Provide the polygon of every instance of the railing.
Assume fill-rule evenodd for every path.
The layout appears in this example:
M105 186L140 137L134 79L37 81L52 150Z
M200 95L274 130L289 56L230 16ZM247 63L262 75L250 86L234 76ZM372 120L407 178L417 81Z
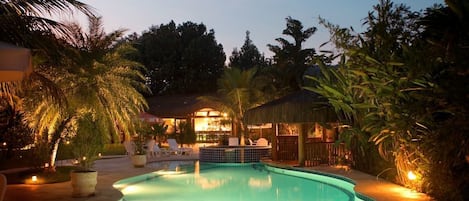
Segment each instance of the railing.
M343 163L350 163L351 157L350 151L346 149L344 144L336 144L332 142L309 142L305 144L305 166L315 166L323 164L332 165ZM277 160L282 161L293 161L298 160L298 140L297 136L278 136L278 141Z
M350 161L350 157L351 155L349 151L345 148L345 144L336 144L332 142L331 143L327 142L314 142L310 143L305 143L305 166L314 166L322 164L332 165L336 165L341 163L345 163L346 161Z

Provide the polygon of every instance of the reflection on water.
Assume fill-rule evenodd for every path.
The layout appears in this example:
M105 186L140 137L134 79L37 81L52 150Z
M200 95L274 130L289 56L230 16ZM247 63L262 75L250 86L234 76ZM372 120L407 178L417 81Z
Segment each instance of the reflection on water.
M262 179L256 178L253 177L249 178L249 183L248 181L249 186L262 189L268 189L272 187L272 181L270 175L268 175L267 178Z
M194 165L195 165L194 170L194 175L195 183L201 187L203 189L211 189L219 187L226 183L228 181L225 179L212 179L206 178L200 175L200 162L198 161L196 161Z
M334 200L353 200L349 193L344 192L343 189L339 188L314 180L304 179L293 176L271 172L265 169L263 165L256 164L252 165L248 164L235 165L225 164L208 164L191 161L179 162L152 164L154 167L165 168L161 171L168 172L175 172L178 174L166 174L144 180L136 183L130 184L128 189L122 191L126 201L159 200L166 201L187 200L196 201L219 200L228 201L293 200L301 201L306 200L310 201L311 199L323 201Z

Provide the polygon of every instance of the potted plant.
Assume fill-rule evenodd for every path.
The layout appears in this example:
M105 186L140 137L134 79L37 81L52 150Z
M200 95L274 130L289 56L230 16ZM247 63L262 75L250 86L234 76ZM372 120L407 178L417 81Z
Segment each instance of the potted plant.
M161 149L161 142L163 142L167 139L165 139L168 126L163 123L156 123L151 126L151 128L155 133L158 140L158 145Z
M72 153L78 162L77 164L78 168L71 172L71 182L73 190L72 195L74 197L85 197L94 195L97 182L97 171L92 169L95 160L99 158L99 153L104 148L103 135L98 126L99 120L98 122L92 113L86 113L81 116L77 117L75 135L72 139Z
M144 167L147 161L147 159L145 145L149 137L152 137L154 133L153 132L150 125L145 122L143 122L139 120L136 124L136 131L137 133L133 136L134 146L134 155L131 156L132 164L136 167Z

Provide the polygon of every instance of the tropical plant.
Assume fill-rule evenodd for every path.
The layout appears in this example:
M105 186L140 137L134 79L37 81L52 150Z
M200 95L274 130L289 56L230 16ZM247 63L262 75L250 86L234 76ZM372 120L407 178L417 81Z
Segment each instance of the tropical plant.
M285 28L282 33L293 38L294 42L292 43L283 38L274 39L280 44L280 46L268 44L269 49L274 53L273 60L274 58L274 66L280 70L279 77L277 77L280 86L288 86L290 91L294 91L300 89L303 84L303 75L309 63L314 59L315 51L313 48L309 48L303 49L302 44L316 32L316 27L311 27L304 30L301 22L288 16L286 19L287 23Z
M161 146L161 143L159 142L162 142L166 140L165 138L166 136L166 132L168 128L168 125L166 125L163 123L158 123L151 125L151 129L155 132L157 139L158 137L159 144L157 145Z
M469 91L468 87L458 87L469 85L468 71L469 61L466 57L469 53L468 45L469 41L469 5L467 1L461 0L446 0L446 6L438 6L427 10L424 17L419 22L424 26L423 39L429 43L423 51L421 59L428 65L423 65L417 70L429 73L436 87L426 98L425 108L427 112L428 129L432 132L424 138L420 144L421 149L425 150L429 161L428 172L425 176L430 181L424 186L430 195L439 200L469 200L469 193L465 189L469 188L469 171L467 167L469 159L469 127L467 123L469 116L468 97Z
M94 161L99 158L99 153L103 150L104 146L104 139L103 139L105 135L101 132L105 131L100 125L102 122L94 116L94 111L90 110L91 111L79 111L79 114L77 114L75 123L77 124L76 127L72 128L77 130L71 131L76 134L72 138L71 144L74 157L78 160L79 168L77 171L91 171Z
M367 149L374 146L368 144L368 140L376 145L379 152L383 158L394 162L398 182L408 184L407 171L414 170L421 174L423 172L418 168L427 164L425 157L415 141L427 133L426 127L423 123L423 115L416 113L422 107L415 104L420 102L421 98L432 86L425 75L419 74L414 74L412 61L420 44L417 35L420 30L416 23L418 16L403 5L394 6L390 1L384 0L374 7L376 13L370 12L366 21L368 28L365 33L354 36L347 35L341 28L334 31L341 31L337 36L346 36L351 38L335 39L336 44L348 46L342 47L346 52L347 61L343 60L337 70L322 66L322 78L308 77L319 82L318 86L310 89L328 98L331 103L351 127L348 133L352 133L355 135L348 135L349 139L358 138L358 146ZM371 169L369 165L360 167L360 160L368 153L357 150L354 157L360 168Z
M152 127L149 123L137 119L135 123L136 127L136 133L131 137L133 137L133 141L135 144L135 148L134 153L137 155L145 155L146 151L145 147L146 143L149 139L154 137L156 134Z
M195 131L193 127L190 122L185 121L183 121L179 123L178 128L180 129L177 137L178 141L181 145L182 146L185 144L194 144L196 141L196 136L197 138Z
M244 115L247 110L264 102L262 88L265 83L259 82L256 79L257 68L252 68L244 71L237 68L225 69L221 78L217 80L217 84L218 88L217 92L218 96L204 97L202 98L219 103L222 107L222 111L227 111L233 122L234 127L232 132L236 135L241 137L241 145L244 145L244 136L248 133L247 125L244 119Z
M79 1L73 0L52 0L48 1L34 0L0 0L0 40L27 47L32 47L39 48L44 51L60 51L57 49L46 49L52 47L47 43L55 37L49 37L54 35L65 36L71 32L65 25L52 19L46 17L53 15L59 15L72 13L78 11L88 16L94 16L92 9L87 5Z
M61 60L63 68L59 69L43 66L38 68L42 75L60 87L62 96L66 98L66 104L57 104L49 99L43 98L44 94L40 93L41 85L34 85L30 87L31 95L27 97L29 117L32 126L39 135L47 135L50 143L54 144L50 165L54 165L54 155L61 139L68 135L67 129L75 126L74 121L80 110L93 110L93 116L99 120L99 127L108 131L103 133L106 142L117 142L121 132L128 136L134 133L133 118L146 107L146 102L140 91L147 90L142 72L143 68L139 63L127 60L122 56L131 51L135 51L130 45L124 44L114 47L114 43L122 34L122 29L107 35L102 29L99 18L91 18L90 23L89 33L84 33L78 25L70 25L74 31L73 38L63 51L70 55Z

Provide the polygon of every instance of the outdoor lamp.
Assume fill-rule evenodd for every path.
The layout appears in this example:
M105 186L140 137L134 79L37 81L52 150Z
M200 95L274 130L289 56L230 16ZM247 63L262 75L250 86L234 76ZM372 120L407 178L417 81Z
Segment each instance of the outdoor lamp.
M411 171L409 171L407 175L408 179L412 181L415 180L416 180L417 176Z
M37 181L37 175L36 177L35 175L31 177L31 181L34 183L38 182Z

